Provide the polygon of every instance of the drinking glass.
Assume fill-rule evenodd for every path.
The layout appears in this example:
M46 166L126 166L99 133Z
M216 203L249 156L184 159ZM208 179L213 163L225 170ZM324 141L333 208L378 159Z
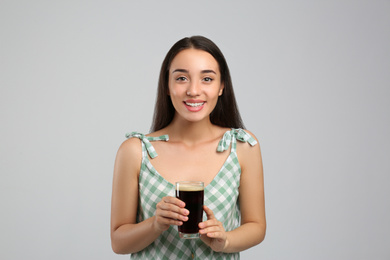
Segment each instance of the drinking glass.
M176 197L185 202L185 208L189 211L188 220L183 222L183 225L179 226L178 227L179 234L180 238L189 239L199 238L200 237L198 224L202 221L203 212L204 192L204 183L197 181L184 181L180 182L176 182Z

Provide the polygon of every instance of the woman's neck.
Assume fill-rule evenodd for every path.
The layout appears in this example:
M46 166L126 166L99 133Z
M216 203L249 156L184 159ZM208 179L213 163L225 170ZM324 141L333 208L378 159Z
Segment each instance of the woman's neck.
M222 131L222 128L218 126L212 124L210 120L205 120L198 122L193 122L185 121L174 118L174 119L165 129L169 136L171 142L181 142L189 146L195 145L200 143L207 142L214 138L219 137Z

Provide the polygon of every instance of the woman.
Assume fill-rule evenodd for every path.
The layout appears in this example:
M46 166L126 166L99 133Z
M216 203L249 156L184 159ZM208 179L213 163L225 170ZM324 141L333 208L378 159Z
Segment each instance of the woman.
M114 171L111 220L111 238L113 251L120 254L132 253L132 259L238 259L240 251L247 249L259 243L264 239L266 226L261 152L254 135L244 128L237 108L228 67L223 55L216 45L208 39L200 36L181 39L171 48L162 64L158 86L158 93L151 134L145 135L134 132L127 135L128 139L120 147L117 154ZM183 202L174 197L174 182L186 180L204 181L205 186L204 197L204 210L206 217L199 225L201 238L192 240L179 239L177 226L188 220L188 212Z

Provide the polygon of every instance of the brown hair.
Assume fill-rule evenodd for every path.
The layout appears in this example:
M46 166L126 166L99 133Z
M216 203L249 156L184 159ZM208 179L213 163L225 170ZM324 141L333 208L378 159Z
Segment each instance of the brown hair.
M220 49L210 40L202 36L194 36L181 39L173 45L167 54L163 62L161 67L158 85L157 97L154 112L153 121L151 129L152 132L159 130L167 126L173 119L175 112L175 110L168 94L169 69L172 61L180 51L191 48L205 51L211 54L219 64L219 68L221 75L221 81L224 85L223 94L218 99L216 106L210 115L210 119L211 123L222 127L237 128L244 128L244 126L236 102L229 70L227 63Z

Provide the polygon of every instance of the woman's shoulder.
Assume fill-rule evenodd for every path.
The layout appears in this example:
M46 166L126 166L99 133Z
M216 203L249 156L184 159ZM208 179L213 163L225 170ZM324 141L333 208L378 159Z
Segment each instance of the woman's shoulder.
M142 152L141 139L137 138L134 136L127 136L127 139L124 141L122 143L119 147L118 152L117 151L118 156L129 158L137 158L141 159L142 155Z
M255 134L250 131L246 129L242 129L253 138L257 141L255 142L259 142L256 136L255 135Z
M253 138L252 142L253 146L248 142L237 142L237 154L242 170L244 170L248 168L252 165L256 165L257 163L261 163L261 153L259 141L255 135L250 131L245 129L245 132Z
M130 138L129 138L122 142L118 149L116 156L115 162L114 173L115 176L122 176L119 178L132 178L133 181L138 175L141 169L142 155L142 149L141 140L138 138Z
M245 129L240 129L242 130L248 135L245 139L249 141L245 142L237 142L237 148L239 152L245 152L243 153L252 152L255 150L258 150L260 145L259 146L259 141L255 135L254 133L249 130Z

